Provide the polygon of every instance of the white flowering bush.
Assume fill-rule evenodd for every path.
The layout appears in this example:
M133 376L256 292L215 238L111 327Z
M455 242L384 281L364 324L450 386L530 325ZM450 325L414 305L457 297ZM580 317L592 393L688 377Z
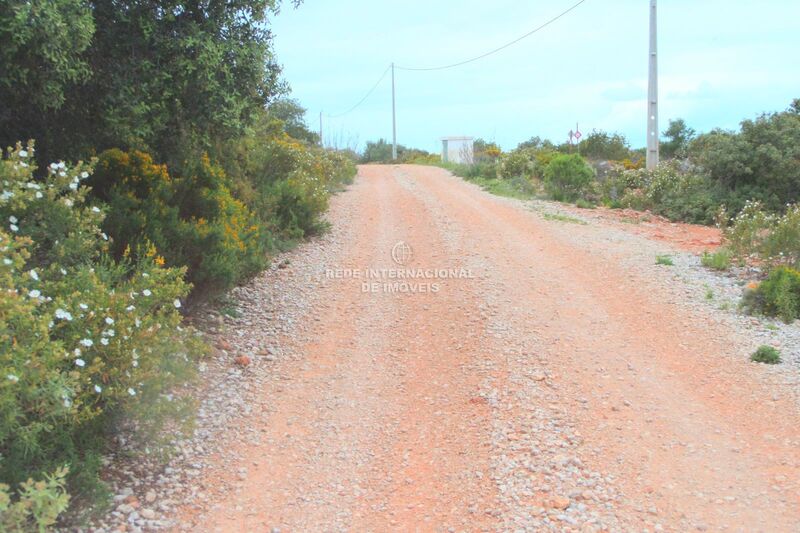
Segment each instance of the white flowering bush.
M169 420L154 413L181 413L181 406L164 391L187 377L190 348L187 332L181 331L179 308L190 287L183 281L184 269L163 269L153 251L134 261L124 258L118 263L104 255L107 240L98 228L103 219L103 208L86 205L86 190L80 183L91 171L91 164L70 166L60 163L50 166L42 179L34 180L33 146L16 146L0 163L0 220L4 221L0 233L0 326L0 482L15 488L30 478L41 479L63 467L69 468L68 488L83 497L96 486L99 458L121 420L147 424Z
M749 200L737 215L730 219L725 216L724 209L718 216L718 223L722 228L727 245L738 258L756 258L772 266L782 265L800 268L800 204L787 205L784 214L776 214L765 210L761 203Z

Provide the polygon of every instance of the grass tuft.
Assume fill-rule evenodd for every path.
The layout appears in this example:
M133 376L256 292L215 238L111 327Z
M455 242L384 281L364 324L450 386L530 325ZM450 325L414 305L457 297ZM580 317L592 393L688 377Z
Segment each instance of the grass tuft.
M723 271L728 270L731 266L731 255L729 251L725 249L721 249L716 252L711 253L707 252L704 252L701 258L701 263L704 267L716 270Z

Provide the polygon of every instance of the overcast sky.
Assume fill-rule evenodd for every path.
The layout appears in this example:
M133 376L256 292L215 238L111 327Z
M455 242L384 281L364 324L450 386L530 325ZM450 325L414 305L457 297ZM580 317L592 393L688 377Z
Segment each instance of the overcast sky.
M623 132L635 147L645 144L649 0L590 0L544 30L495 55L458 68L433 72L396 71L398 143L438 152L442 135L468 135L496 141L506 150L536 134L561 143L578 122L584 135L594 129ZM308 123L316 130L319 111L336 115L350 108L371 88L390 62L409 67L425 67L456 62L486 52L525 33L573 5L577 0L308 0L296 10L286 5L273 22L276 52L294 96L308 111ZM800 92L800 1L662 0L659 4L659 30L661 131L670 118L682 117L699 132L716 127L736 128L740 121L766 111L784 110ZM391 87L388 75L361 107L342 118L324 120L324 135L341 146L359 144L382 137L391 139Z

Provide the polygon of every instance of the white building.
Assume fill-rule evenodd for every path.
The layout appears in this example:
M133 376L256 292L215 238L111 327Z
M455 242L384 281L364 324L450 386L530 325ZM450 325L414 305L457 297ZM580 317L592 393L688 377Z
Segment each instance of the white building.
M449 162L465 164L473 164L473 148L474 137L454 136L452 137L444 137L441 139L442 143L442 152L441 156L443 162Z

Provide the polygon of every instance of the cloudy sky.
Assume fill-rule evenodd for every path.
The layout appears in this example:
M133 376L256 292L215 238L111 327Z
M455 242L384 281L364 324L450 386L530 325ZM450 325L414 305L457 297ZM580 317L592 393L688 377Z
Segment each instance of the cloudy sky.
M454 69L430 72L396 71L398 143L437 152L440 136L469 135L495 141L507 149L534 135L562 142L578 122L583 133L598 129L624 133L635 147L645 144L649 0L589 0L542 31L495 55ZM296 10L286 5L273 22L276 52L294 96L308 109L308 123L317 129L319 112L334 115L347 110L364 96L393 60L398 66L427 67L456 62L484 53L524 34L573 5L578 0L414 0L392 1L358 0L307 0ZM736 128L741 119L787 108L793 98L800 98L800 3L795 0L662 0L659 4L661 131L670 118L683 117L694 129ZM353 146L382 137L391 139L391 85L387 75L369 98L354 111L342 117L323 119L325 138L341 146Z

